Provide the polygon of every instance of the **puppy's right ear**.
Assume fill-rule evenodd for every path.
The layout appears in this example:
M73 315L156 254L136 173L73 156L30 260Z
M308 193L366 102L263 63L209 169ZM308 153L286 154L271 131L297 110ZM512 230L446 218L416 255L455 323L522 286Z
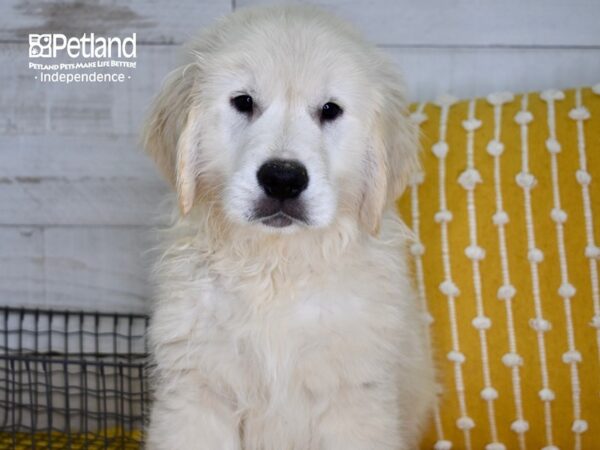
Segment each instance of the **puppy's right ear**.
M192 65L177 69L169 74L160 93L153 103L142 134L143 145L145 149L155 162L163 175L177 191L180 210L183 215L187 214L193 205L195 198L197 171L197 150L199 139L197 114L194 108L194 88L197 68Z

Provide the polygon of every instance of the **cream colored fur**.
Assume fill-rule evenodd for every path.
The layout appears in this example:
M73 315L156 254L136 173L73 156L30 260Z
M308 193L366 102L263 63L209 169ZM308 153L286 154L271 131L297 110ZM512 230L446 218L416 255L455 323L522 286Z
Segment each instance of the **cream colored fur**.
M402 83L387 60L346 24L317 9L304 7L272 7L237 11L191 42L184 65L170 75L152 110L144 134L146 148L177 191L181 213L165 231L155 273L156 296L150 330L155 394L147 440L149 450L414 450L434 397L433 369L423 335L423 319L410 280L404 250L409 233L393 211L393 203L418 167L416 135L406 116ZM261 193L256 181L256 168L270 157L291 157L305 163L311 181L302 195L309 221L277 230L252 220L248 212ZM242 91L250 91L261 109L251 121L233 110L228 99ZM345 110L338 120L325 126L315 119L315 110L333 98Z

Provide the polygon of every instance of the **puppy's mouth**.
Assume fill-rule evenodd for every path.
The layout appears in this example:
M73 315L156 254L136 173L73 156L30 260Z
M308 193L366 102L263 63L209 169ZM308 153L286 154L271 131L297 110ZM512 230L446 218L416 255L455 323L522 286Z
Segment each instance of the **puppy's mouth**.
M293 218L284 213L280 212L268 217L261 219L261 223L268 226L276 228L282 228L286 227L290 225L294 222Z
M254 209L251 219L254 221L259 221L264 225L275 228L285 228L295 223L307 225L308 223L303 203L298 199L279 200L267 197L260 200Z

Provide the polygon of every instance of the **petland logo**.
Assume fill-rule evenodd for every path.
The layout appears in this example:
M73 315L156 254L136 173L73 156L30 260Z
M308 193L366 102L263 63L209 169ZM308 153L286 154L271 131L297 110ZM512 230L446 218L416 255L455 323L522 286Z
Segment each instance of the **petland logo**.
M136 68L137 51L136 46L136 32L126 37L104 37L86 33L79 37L68 37L63 34L29 34L29 68L37 72L35 79L43 83L51 82L68 84L75 83L121 83L133 77L128 71Z
M96 37L94 33L88 34L84 34L80 38L74 37L67 38L64 34L29 34L29 58L55 58L65 51L70 58L111 58L115 57L120 58L136 58L136 32L127 38L113 37L108 38L102 37Z

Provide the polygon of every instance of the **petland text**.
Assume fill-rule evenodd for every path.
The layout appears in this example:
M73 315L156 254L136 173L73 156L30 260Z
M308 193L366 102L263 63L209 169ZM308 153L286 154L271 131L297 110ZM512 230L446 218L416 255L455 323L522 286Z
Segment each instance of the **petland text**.
M52 34L29 34L29 58L55 58L65 52L71 58L92 58L96 59L111 58L136 58L136 44L137 40L136 33L124 38L118 37L105 37L97 36L93 33L89 34L85 33L80 37L68 37L63 34L56 33Z

